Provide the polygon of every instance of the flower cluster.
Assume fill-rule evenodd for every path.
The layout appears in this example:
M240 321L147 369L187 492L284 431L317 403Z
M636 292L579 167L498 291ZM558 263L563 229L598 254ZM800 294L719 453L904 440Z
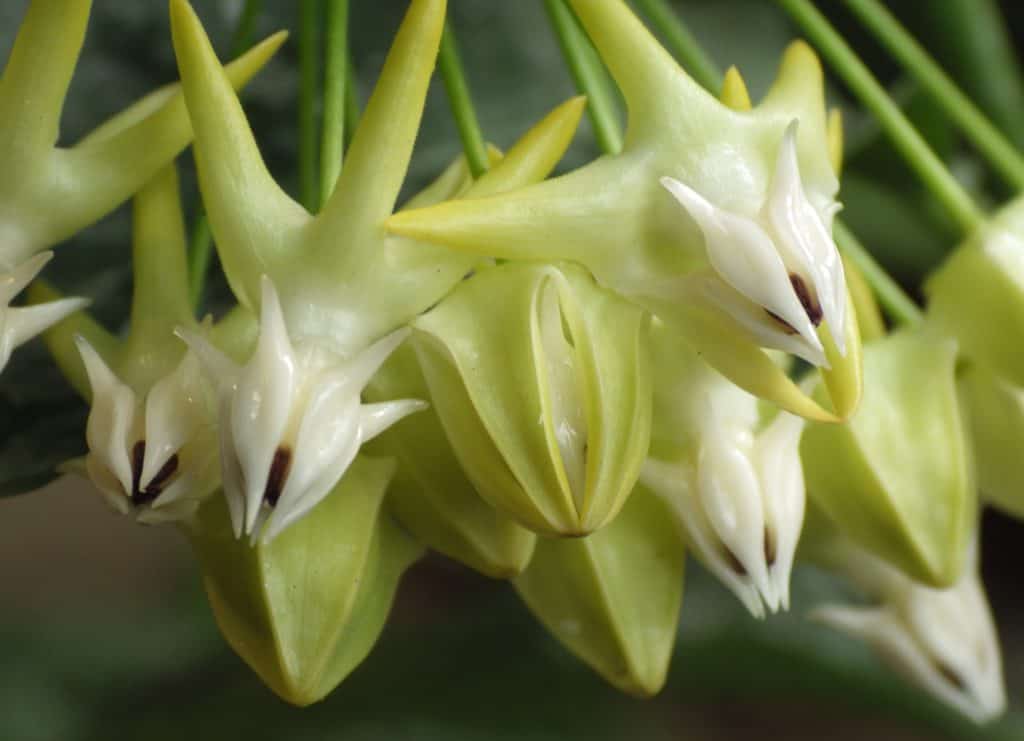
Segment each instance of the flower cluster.
M1024 363L1002 339L1006 325L1024 335L1024 208L1012 204L931 279L926 324L888 333L860 273L841 258L832 232L839 205L839 120L825 110L823 73L813 50L798 41L785 52L776 82L756 107L734 69L716 99L677 65L621 0L568 0L626 98L630 123L625 146L564 175L549 177L573 138L585 101L575 98L554 109L505 153L491 149L489 171L474 178L462 157L396 212L445 24L446 0L412 0L329 197L315 214L292 199L269 175L236 92L283 41L278 34L224 68L187 0L170 0L172 36L182 83L143 100L70 150L53 149L61 104L84 32L89 2L33 0L0 86L0 160L7 173L0 195L0 368L17 346L41 331L61 370L90 404L84 459L71 462L115 509L146 523L175 522L193 543L214 614L227 640L276 693L300 706L326 696L366 656L380 632L403 571L428 548L513 585L529 610L574 653L625 692L653 695L665 681L682 605L684 560L690 552L758 618L790 607L790 576L796 561L813 561L858 585L874 606L821 608L818 619L869 641L917 683L980 721L997 714L1004 704L998 646L977 573L978 486L998 507L1024 514L1024 471L1013 448L1024 434ZM134 295L129 332L119 340L45 283L30 287L27 307L7 307L50 258L45 251L134 195ZM184 228L173 160L193 137L200 188L223 269L237 305L217 321L196 319L189 297ZM959 290L966 279L992 287L981 296ZM41 63L39 50L55 44L61 53Z

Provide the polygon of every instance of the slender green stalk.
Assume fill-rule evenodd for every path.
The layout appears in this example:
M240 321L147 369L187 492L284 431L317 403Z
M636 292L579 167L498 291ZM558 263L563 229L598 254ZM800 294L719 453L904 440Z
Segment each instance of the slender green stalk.
M320 155L320 204L326 203L333 191L342 167L345 129L345 113L348 71L348 56L347 45L349 0L327 0L327 14L322 133Z
M971 233L984 222L984 214L932 150L879 83L824 16L818 11L810 0L778 0L815 43L850 88L879 121L898 150L931 192L966 234Z
M598 144L604 153L616 154L622 150L623 140L614 85L601 59L572 11L564 0L544 0L547 12L578 90L587 96L588 113Z
M924 318L921 309L885 271L843 222L837 219L833 227L833 235L838 247L858 268L874 292L880 305L892 321L897 324L912 325L920 322Z
M700 85L717 94L722 78L722 73L691 32L667 0L634 0L634 3L648 19L650 23L661 35L665 41L667 47Z
M923 315L919 307L886 272L843 222L837 218L834 223L833 235L839 248L858 268L877 297L879 302L891 320L898 324L912 324L921 320ZM634 0L641 8L649 8L648 15L652 24L666 39L676 38L684 39L683 45L693 43L697 49L685 48L681 50L674 43L672 52L699 84L715 94L721 87L722 74L699 46L682 19L662 0Z
M954 72L967 92L1018 148L1024 149L1024 78L1011 38L1009 26L1003 17L998 0L929 0L914 10L925 15L929 25L935 28L936 34L943 41L941 57Z
M213 240L205 210L200 201L189 240L188 265L189 299L192 307L197 310L201 302L212 256ZM246 52L251 46L255 37L256 26L263 6L262 0L246 0L231 42L231 57L234 58Z
M470 172L475 179L489 170L489 159L487 149L473 103L459 54L457 41L451 24L446 22L441 41L438 59L438 65L445 87L453 116L457 126Z
M298 157L300 188L300 201L309 211L315 213L319 207L319 198L317 156L317 97L319 86L319 24L321 17L321 4L319 0L300 0L299 59L300 72L299 133Z
M885 46L930 94L1007 183L1018 190L1024 189L1024 158L1007 138L996 128L894 16L877 0L846 0L847 5Z

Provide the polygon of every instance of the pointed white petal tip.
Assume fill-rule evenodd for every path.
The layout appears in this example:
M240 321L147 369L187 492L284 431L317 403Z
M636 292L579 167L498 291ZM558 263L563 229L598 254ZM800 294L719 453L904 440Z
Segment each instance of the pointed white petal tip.
M811 618L865 642L896 671L920 687L979 723L990 721L1002 713L1006 704L1000 647L988 604L975 565L971 564L959 582L949 589L937 590L915 583L901 573L884 565L879 569L872 556L863 571L880 574L884 585L879 606L857 607L828 604L813 610ZM843 568L855 568L866 561L860 557L847 560ZM870 576L865 585L872 586Z
M49 250L38 254L21 263L9 272L0 275L0 372L5 367L15 349L42 333L74 312L89 305L89 299L71 297L34 305L11 307L10 303L38 274L53 255Z
M709 261L721 280L760 310L740 309L736 300L720 307L754 334L765 346L792 352L818 366L825 366L824 352L816 331L822 320L828 324L840 353L845 356L846 285L841 261L831 234L831 222L840 205L832 201L817 209L807 197L800 176L796 144L797 121L792 120L783 134L775 169L763 204L753 204L749 212L759 214L754 218L719 208L691 187L671 177L661 177L659 182L689 214L703 235Z
M720 399L707 404L699 451L693 464L676 464L647 459L641 473L641 482L673 506L690 545L709 570L740 599L755 618L788 609L790 573L804 518L805 490L798 448L803 421L783 412L764 430L754 435L747 419L742 422Z

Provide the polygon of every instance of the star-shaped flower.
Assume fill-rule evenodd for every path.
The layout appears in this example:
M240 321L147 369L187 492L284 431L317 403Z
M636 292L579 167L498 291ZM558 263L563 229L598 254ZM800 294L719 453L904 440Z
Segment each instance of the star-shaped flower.
M846 302L841 266L828 233L838 184L830 159L821 67L812 51L800 42L789 47L777 80L763 101L751 111L734 110L702 90L674 61L621 0L570 0L573 7L625 95L630 117L623 152L603 157L567 175L491 198L453 201L392 216L386 226L397 234L445 245L464 253L511 259L569 259L585 264L600 281L681 328L714 366L739 385L800 415L823 418L832 416L809 399L757 347L780 347L854 379L843 366L857 363L858 353L849 350L858 343ZM835 415L847 417L858 394L842 394ZM683 210L661 184L667 182L687 206Z
M214 491L219 483L212 404L208 403L197 359L189 352L174 371L157 382L142 399L115 375L87 340L79 335L78 344L91 384L92 402L86 433L89 452L85 459L86 472L111 506L123 514L133 513L138 521L149 524L187 519L193 515L202 499Z
M248 364L240 367L200 335L187 331L179 332L198 355L212 381L217 385L220 399L220 441L223 482L235 535L246 534L265 543L314 508L338 483L363 444L405 416L426 406L419 400L401 400L362 405L360 393L380 366L408 334L408 330L396 331L352 357L344 359L319 340L302 340L292 345L274 286L269 278L264 277L259 342Z
M832 604L820 606L812 614L812 618L865 641L896 670L921 687L979 723L992 720L1003 712L1006 701L999 642L979 573L977 542L969 544L965 571L951 588L935 589L918 583L869 553L844 540L833 546L827 561L830 567L849 577L875 604L861 607Z
M803 524L806 497L799 447L805 421L784 411L764 426L760 421L757 399L739 388L708 366L663 324L652 333L656 373L651 453L642 470L640 482L671 506L692 550L708 569L736 594L755 617L763 617L766 611L788 610L790 573Z
M43 337L63 373L91 406L86 431L88 452L83 461L69 462L67 469L89 477L113 509L147 523L187 520L220 483L216 444L216 408L212 390L202 376L198 361L172 334L179 324L201 331L193 316L188 294L185 233L174 166L166 168L134 198L133 299L128 335L121 342L81 311L48 330ZM250 318L236 310L218 324L201 330L222 348L246 343ZM52 301L58 294L39 281L29 289L29 301ZM58 305L60 301L41 304L40 309Z

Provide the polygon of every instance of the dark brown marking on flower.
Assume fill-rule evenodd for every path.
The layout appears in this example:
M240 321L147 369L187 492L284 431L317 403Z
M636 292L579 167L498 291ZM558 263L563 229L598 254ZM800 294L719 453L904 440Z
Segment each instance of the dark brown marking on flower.
M177 471L179 460L177 454L172 454L159 470L146 487L142 494L151 499L156 498L163 490Z
M789 335L795 335L799 333L794 327L781 317L768 309L764 310L770 318L779 324L785 333Z
M769 568L773 566L777 559L777 548L776 539L773 533L767 528L764 529L764 553L766 564Z
M944 662L933 658L933 663L936 669L945 680L959 691L964 692L967 688L966 683L960 674L955 671Z
M271 507L275 507L279 499L289 472L292 459L292 453L290 449L281 445L275 452L268 475L263 496L266 503Z
M733 572L734 571L739 577L746 577L748 572L747 571L740 560L736 556L729 548L725 548L724 551L727 563Z
M144 439L136 442L132 448L131 455L131 487L130 498L134 504L139 505L142 497L140 490L140 481L145 454L146 444Z
M802 277L795 273L791 273L789 277L792 287L800 302L804 308L811 322L815 327L819 326L823 318L823 313L820 305L813 297Z
M177 454L173 454L164 464L143 490L141 486L141 478L146 449L146 443L143 439L134 444L131 455L132 489L129 495L134 506L142 506L152 503L160 494L177 471L179 462Z

